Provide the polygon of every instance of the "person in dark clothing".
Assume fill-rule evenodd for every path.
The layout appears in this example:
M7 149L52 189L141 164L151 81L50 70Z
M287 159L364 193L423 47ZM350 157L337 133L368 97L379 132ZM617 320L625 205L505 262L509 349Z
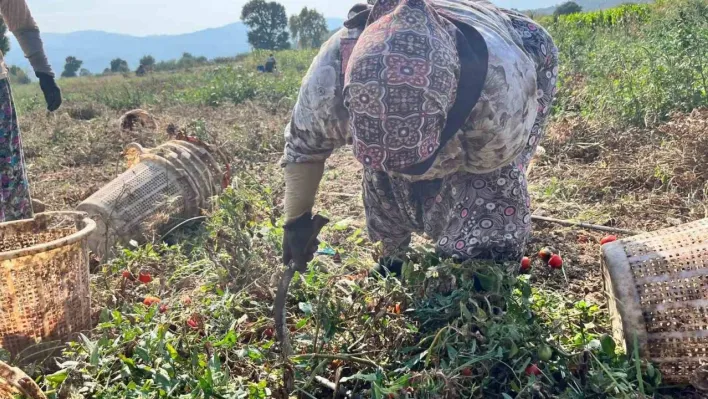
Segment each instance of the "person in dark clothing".
M275 71L277 62L276 61L273 54L270 54L265 64L265 72L270 73L271 73Z

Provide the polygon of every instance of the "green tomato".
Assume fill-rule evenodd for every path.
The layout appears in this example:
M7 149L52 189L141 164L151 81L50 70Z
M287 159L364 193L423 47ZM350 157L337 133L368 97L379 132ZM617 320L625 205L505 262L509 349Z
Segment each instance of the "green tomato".
M553 354L553 350L547 345L542 345L539 349L537 355L540 361L548 361L552 358Z

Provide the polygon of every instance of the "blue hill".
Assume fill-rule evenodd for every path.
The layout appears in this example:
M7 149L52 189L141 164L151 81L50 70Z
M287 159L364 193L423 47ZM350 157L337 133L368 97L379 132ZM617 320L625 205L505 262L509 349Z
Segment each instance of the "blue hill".
M126 60L131 68L135 70L141 57L148 54L160 61L179 58L183 53L188 52L195 56L203 56L210 58L232 56L250 51L250 47L247 42L247 27L241 23L234 23L222 27L203 30L187 34L173 35L158 35L141 37L97 31L83 31L68 33L42 33L45 49L51 64L57 73L61 73L66 56L74 56L83 61L83 67L95 73L99 73L109 66L111 60L118 57ZM11 50L5 57L5 62L9 65L17 65L24 69L29 69L29 64L23 55L14 37L10 35L11 39ZM328 24L331 30L341 27L343 22L341 19L328 19Z

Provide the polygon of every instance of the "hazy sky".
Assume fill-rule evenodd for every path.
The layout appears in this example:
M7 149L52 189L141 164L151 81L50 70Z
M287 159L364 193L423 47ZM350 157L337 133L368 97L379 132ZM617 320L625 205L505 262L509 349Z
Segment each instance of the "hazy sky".
M41 30L47 32L69 32L81 30L96 30L137 35L166 34L185 33L207 28L221 26L238 21L241 8L247 0L27 0ZM366 0L279 0L287 9L288 14L293 14L305 6L314 7L328 17L344 18L351 5ZM560 0L491 0L501 7L524 9L544 7L557 4Z

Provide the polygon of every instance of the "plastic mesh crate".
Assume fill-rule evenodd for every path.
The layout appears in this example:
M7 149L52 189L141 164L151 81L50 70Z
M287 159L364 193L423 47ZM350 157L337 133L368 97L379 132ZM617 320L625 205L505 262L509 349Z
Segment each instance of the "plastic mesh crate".
M200 210L208 205L208 201L221 191L220 181L222 174L220 166L207 150L189 142L180 140L172 140L152 149L145 149L137 144L130 144L126 151L134 155L130 168L80 204L76 209L86 212L96 220L98 227L90 242L90 250L100 257L108 255L116 242L126 243L133 239L139 241L155 231L164 232L181 222L198 215Z

